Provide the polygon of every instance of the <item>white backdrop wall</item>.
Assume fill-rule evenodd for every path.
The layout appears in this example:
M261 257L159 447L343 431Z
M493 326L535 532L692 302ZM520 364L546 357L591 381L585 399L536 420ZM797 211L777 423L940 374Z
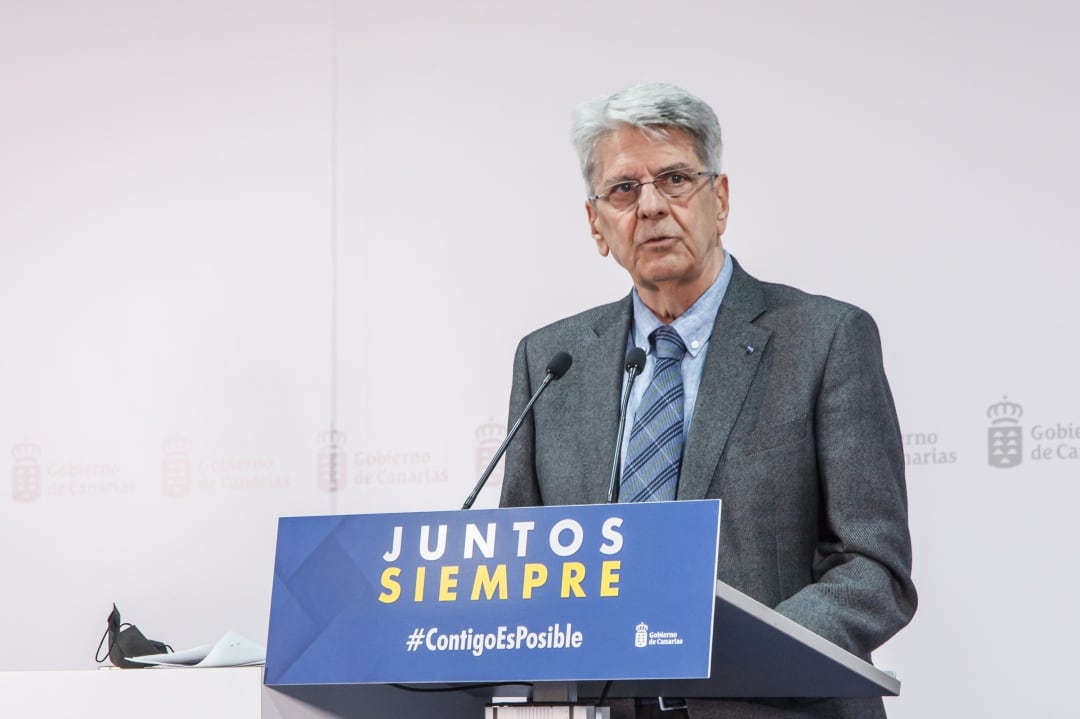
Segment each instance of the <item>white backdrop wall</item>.
M1076 382L1074 198L1080 196L1077 10L1064 3L684 2L506 3L102 2L0 2L0 447L11 449L0 495L1 634L8 641L0 669L86 668L112 601L150 635L183 647L212 640L228 627L265 639L276 517L287 514L435 509L458 506L504 428L511 356L519 336L541 324L626 294L628 277L596 254L584 222L583 189L567 135L573 105L642 80L674 81L714 104L724 126L733 211L724 243L752 274L859 303L878 319L905 437L920 610L914 623L876 654L877 664L900 671L905 694L887 703L892 716L1069 716L1070 656L1078 638L1070 578L1080 462L1080 396ZM1022 445L1014 467L991 464L991 432L1004 429ZM480 501L495 505L495 486Z

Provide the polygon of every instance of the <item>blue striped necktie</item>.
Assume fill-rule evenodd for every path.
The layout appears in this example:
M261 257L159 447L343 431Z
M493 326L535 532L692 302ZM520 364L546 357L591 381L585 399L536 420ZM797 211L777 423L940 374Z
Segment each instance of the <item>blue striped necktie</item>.
M649 336L654 347L655 361L653 377L640 402L631 432L620 490L620 502L666 501L675 499L683 451L684 393L681 372L681 361L687 349L677 332L669 326L662 326Z

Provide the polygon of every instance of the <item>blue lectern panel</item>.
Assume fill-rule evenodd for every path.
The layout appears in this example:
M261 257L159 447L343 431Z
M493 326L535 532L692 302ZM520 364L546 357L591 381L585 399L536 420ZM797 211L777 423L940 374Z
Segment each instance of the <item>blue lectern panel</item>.
M266 670L267 685L311 684L681 678L708 677L720 503L705 501L339 516L282 518L279 524Z

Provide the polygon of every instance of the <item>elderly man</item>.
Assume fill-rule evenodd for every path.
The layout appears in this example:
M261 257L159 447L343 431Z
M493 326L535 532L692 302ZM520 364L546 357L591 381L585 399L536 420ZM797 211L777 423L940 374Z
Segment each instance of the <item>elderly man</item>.
M558 350L572 354L574 367L538 405L507 456L502 503L507 506L606 502L627 348L647 348L647 360L630 401L620 480L620 501L717 498L723 499L718 578L864 659L909 621L915 610L902 445L895 410L883 368L878 333L871 316L852 305L753 278L722 248L729 209L728 178L720 172L721 138L717 117L705 102L671 85L646 83L576 109L573 135L589 195L585 206L591 233L602 256L612 255L633 279L631 296L554 323L523 338L516 352L510 414L516 416L545 372L545 363ZM661 711L654 698L614 704L613 716L660 717L884 717L881 699L748 700L690 700L679 711Z

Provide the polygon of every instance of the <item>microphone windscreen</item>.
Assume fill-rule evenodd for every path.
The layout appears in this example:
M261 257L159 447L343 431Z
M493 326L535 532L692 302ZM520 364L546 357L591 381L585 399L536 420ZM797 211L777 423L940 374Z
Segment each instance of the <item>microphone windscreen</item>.
M644 366L646 361L646 354L644 350L636 346L627 351L625 367L628 372L633 368L636 372L640 372Z
M546 372L552 375L554 379L559 379L570 367L572 363L572 359L571 355L565 352L558 352L552 357L547 366Z

